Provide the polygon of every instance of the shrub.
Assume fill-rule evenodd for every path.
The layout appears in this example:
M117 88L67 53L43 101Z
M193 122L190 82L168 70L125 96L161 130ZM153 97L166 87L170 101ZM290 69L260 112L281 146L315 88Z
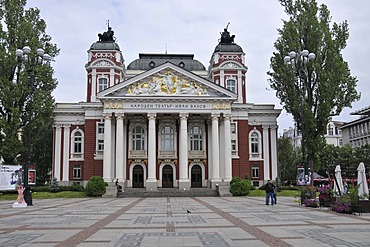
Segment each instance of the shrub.
M49 192L55 193L56 192L60 191L60 188L57 178L54 177L51 182L49 186Z
M230 187L230 191L233 195L234 196L244 196L249 194L250 189L251 185L249 180L243 180L245 181L240 181L232 183Z
M244 181L239 177L232 177L232 179L230 183L230 185L231 185L236 182L239 182Z
M86 192L87 196L97 197L100 196L104 195L106 191L106 184L101 176L92 176L89 180L86 186Z

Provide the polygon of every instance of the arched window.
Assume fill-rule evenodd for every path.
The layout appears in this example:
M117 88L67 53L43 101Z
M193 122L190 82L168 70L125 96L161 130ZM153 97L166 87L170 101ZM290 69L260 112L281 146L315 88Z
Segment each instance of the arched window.
M235 93L236 93L236 81L233 79L227 79L226 82L226 88L231 91Z
M83 132L79 129L74 129L76 130L72 131L71 138L71 158L74 159L83 159L84 145L84 137Z
M108 82L107 78L99 78L98 81L98 92L102 91L108 88Z
M334 129L332 125L330 124L328 124L327 129L327 133L329 136L333 136L334 134Z
M161 150L164 151L173 151L174 149L174 131L171 127L167 126L163 128L162 127L161 134Z
M249 135L249 141L250 155L250 159L262 159L262 148L261 133L257 130L253 130Z
M255 132L254 131L251 135L251 153L259 153L259 141L258 134Z
M141 126L137 126L133 129L132 136L132 150L145 150L144 146L145 142L145 134L144 130Z
M190 130L190 150L194 151L198 151L203 150L203 135L201 127L195 126Z

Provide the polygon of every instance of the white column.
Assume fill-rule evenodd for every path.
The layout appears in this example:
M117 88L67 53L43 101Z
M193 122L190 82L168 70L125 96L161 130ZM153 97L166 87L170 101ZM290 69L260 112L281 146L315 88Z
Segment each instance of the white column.
M219 151L220 153L219 144L219 134L218 119L220 115L221 114L213 114L211 115L212 119L212 150L213 148L212 157L212 177L212 188L215 188L216 183L221 181L219 174Z
M238 70L237 75L238 91L237 90L238 94L238 103L242 103L243 102L242 93L242 75L241 70Z
M70 126L72 125L64 125L64 132L63 151L63 168L62 181L67 182L69 181L69 164L70 146Z
M212 142L212 123L211 119L207 119L207 129L208 137L207 135L208 141L208 184L212 179L213 172L212 166L213 162L212 157L213 157Z
M180 125L179 146L179 190L186 190L190 188L190 183L188 175L188 137L187 118L189 114L187 113L181 113L179 114L180 120Z
M224 173L225 169L225 162L224 164L225 158L225 154L224 149L225 151L225 145L224 132L225 130L224 121L219 121L219 135L218 137L220 141L219 142L219 151L220 149L219 156L219 175L221 180L223 180L225 175Z
M222 68L220 71L220 86L225 87L225 77L224 79L225 75L224 77L224 71Z
M111 156L112 152L111 148L112 134L112 115L109 113L104 115L105 119L104 126L104 145L103 166L103 178L105 182L111 182L113 181L112 174L112 158Z
M110 74L109 85L110 87L114 85L115 81L114 83L114 69L110 69Z
M57 124L59 125L55 125L55 140L54 144L55 148L54 155L54 162L53 173L53 177L57 178L58 181L60 181L61 177L60 178L61 166L61 125Z
M272 179L276 179L276 178L278 175L278 169L277 150L277 126L272 126L270 130L271 142L271 165Z
M124 145L123 130L124 132L123 125L123 118L124 114L123 113L119 113L117 114L116 115L116 123L117 127L116 134L116 166L115 164L116 172L116 178L119 182L123 182L125 181L123 176L124 165L124 151L125 153Z
M263 152L264 170L264 181L271 179L270 174L270 170L269 151L269 126L262 126L263 130Z
M91 75L91 102L95 102L96 101L97 87L96 69L93 69Z
M230 182L232 178L232 167L231 148L231 135L230 120L231 114L224 114L224 151L225 149L224 158L224 182Z
M146 182L146 189L149 190L155 190L157 189L156 168L156 121L155 123L156 118L156 114L154 113L148 113L149 126L148 131L149 131L148 136L148 178Z

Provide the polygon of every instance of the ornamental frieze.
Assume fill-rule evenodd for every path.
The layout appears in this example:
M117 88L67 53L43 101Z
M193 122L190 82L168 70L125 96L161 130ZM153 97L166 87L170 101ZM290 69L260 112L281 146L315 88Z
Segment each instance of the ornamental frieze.
M136 83L130 86L127 91L127 95L171 95L175 94L182 95L208 95L206 86L189 79L182 77L184 76L174 74L172 71L169 70L164 73L158 73L150 77Z

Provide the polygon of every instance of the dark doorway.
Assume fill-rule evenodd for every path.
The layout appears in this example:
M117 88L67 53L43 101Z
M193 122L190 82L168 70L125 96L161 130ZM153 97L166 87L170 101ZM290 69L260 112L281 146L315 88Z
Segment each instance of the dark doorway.
M162 188L173 188L173 170L171 166L170 165L166 165L163 167L162 174Z
M144 188L144 171L142 166L140 165L135 165L133 169L133 188Z
M191 170L191 187L194 188L201 188L202 186L202 171L200 166L198 165L194 165Z

